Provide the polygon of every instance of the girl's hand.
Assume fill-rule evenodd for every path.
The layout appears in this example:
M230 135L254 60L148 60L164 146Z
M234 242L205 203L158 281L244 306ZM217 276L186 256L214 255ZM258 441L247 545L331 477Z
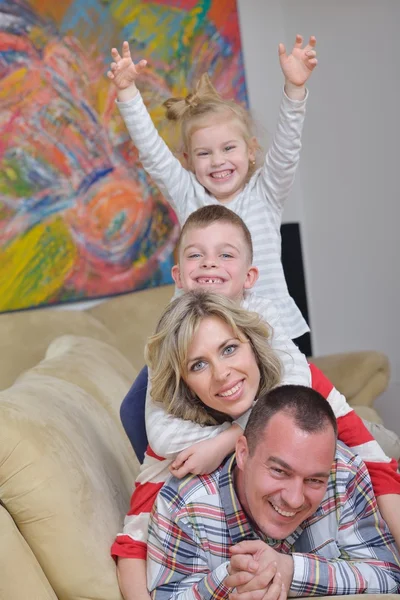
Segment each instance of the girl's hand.
M302 49L303 37L297 34L295 43L291 54L287 55L284 44L279 44L279 57L281 68L286 80L286 85L303 87L317 64L316 53L315 49L316 43L316 38L311 36L307 45Z
M116 48L111 49L111 54L114 62L111 63L110 68L107 74L117 88L119 93L126 90L131 92L130 96L135 95L137 90L136 85L136 81L148 63L145 59L136 64L132 61L128 42L124 40L122 47L122 57ZM126 99L126 94L124 94Z
M180 452L169 468L172 475L178 478L182 478L190 473L197 475L204 474L209 474L219 467L225 456L224 452L221 453L218 437L200 442Z

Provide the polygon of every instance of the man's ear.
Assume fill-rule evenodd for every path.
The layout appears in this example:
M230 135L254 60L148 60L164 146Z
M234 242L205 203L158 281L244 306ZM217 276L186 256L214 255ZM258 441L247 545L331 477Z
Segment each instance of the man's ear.
M258 279L259 275L259 271L257 267L253 266L249 267L248 271L244 285L244 289L251 289L255 284Z
M249 455L249 451L246 437L243 435L238 438L236 445L236 462L239 469L243 471Z
M174 265L171 270L171 274L174 281L178 289L182 289L182 287L183 287L180 273L180 269L178 265Z

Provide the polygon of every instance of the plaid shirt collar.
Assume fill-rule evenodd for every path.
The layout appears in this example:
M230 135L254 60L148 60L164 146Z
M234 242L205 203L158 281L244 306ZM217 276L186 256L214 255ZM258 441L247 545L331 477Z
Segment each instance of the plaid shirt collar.
M292 547L303 531L307 527L308 519L303 522L293 533L283 540L278 540L270 538L262 533L262 532L250 519L244 511L237 496L234 485L234 476L236 465L236 456L234 452L226 461L221 469L219 480L219 490L222 507L226 516L226 520L228 529L233 545L242 541L252 539L260 539L278 551L283 552L290 552Z

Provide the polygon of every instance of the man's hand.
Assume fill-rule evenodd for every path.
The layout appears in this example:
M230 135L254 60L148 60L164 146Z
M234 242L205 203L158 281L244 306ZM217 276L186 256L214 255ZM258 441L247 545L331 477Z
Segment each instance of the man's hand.
M284 44L279 44L279 58L282 71L285 77L285 91L290 98L297 100L304 98L305 91L304 86L317 64L316 51L315 52L316 40L315 36L311 36L307 45L302 49L303 37L297 34L295 43L293 48L291 54L287 55Z
M129 45L127 41L124 41L122 47L122 57L116 48L111 49L111 54L114 62L111 63L107 76L112 80L118 91L118 98L122 101L129 100L137 94L136 81L146 66L148 61L142 59L139 63L135 64L131 57Z
M260 600L265 597L270 600L270 596L265 596L269 591L275 600L280 585L279 594L286 594L290 588L293 576L293 561L291 556L279 553L260 540L241 542L230 548L231 558L228 578L224 581L227 586L235 588L241 600ZM255 594L254 596L242 597L245 593Z
M251 591L244 591L244 588L237 588L236 591L229 595L230 600L287 600L287 593L283 584L279 573L277 573L267 587Z

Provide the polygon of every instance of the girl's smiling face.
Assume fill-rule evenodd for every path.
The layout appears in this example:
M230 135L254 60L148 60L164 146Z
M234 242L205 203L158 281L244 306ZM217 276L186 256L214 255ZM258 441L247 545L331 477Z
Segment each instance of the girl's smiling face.
M250 162L255 159L255 152L245 140L241 126L235 118L225 118L222 122L216 118L211 121L210 125L201 127L193 131L190 138L190 145L189 164L200 184L204 186L209 193L222 203L227 203L243 190L248 176Z
M189 347L186 369L185 382L195 395L208 407L228 415L234 419L238 418L250 408L256 398L260 382L260 372L250 342L239 340L229 325L217 317L207 317L202 320L194 337Z

